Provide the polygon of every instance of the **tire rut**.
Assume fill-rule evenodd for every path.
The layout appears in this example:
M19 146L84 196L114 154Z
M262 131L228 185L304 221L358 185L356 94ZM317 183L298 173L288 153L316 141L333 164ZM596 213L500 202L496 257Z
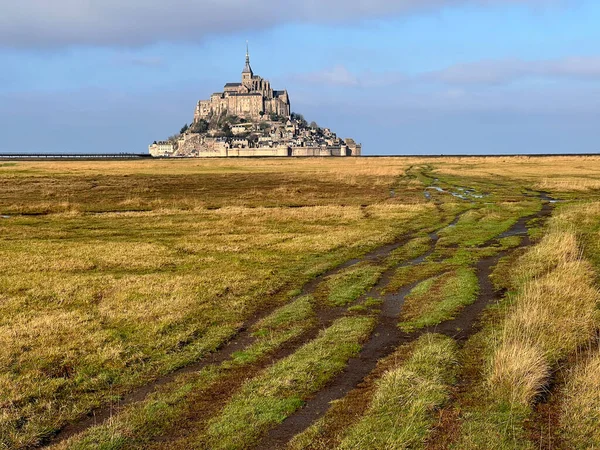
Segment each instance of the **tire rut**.
M142 401L159 388L173 381L178 377L182 375L199 371L210 365L217 365L226 361L235 353L251 345L255 339L252 335L252 327L282 305L275 305L256 314L249 320L230 338L214 351L199 361L187 365L136 388L125 394L120 402L102 406L89 412L84 418L66 425L49 438L42 441L38 448L42 448L59 443L94 426L103 424L126 406ZM296 295L290 302L304 296L312 294L320 283L325 279L361 262L381 260L392 252L408 242L413 234L400 237L392 243L383 245L365 254L361 257L350 259L335 267L326 271L304 284L300 294Z
M480 259L475 266L480 288L477 301L463 308L456 318L410 333L402 332L397 325L397 320L406 296L420 282L418 281L404 287L397 293L381 295L381 286L385 287L390 278L380 280L377 292L372 293L383 301L378 323L370 338L364 345L359 355L349 361L344 371L340 374L328 385L307 401L304 407L287 418L279 425L269 431L261 442L252 448L270 450L282 447L294 437L325 415L332 401L342 398L359 385L376 367L378 361L390 355L398 346L410 343L426 333L439 333L453 338L460 342L464 341L477 331L476 325L483 310L497 298L496 292L490 278L491 273L501 258L510 252L506 249L494 255ZM508 230L484 245L489 245L506 236L524 235L519 248L523 248L531 244L526 225L531 219L545 217L550 214L552 208L549 203L544 203L541 210L535 214L521 218ZM437 232L432 235L433 246L429 253L422 256L421 263L434 250L437 237Z
M186 423L181 426L179 430L158 437L153 440L154 443L169 442L173 444L168 448L189 448L181 440L189 436L191 432L197 433L205 427L207 419L217 414L226 402L248 377L248 373L243 371L236 383L228 382L224 388L217 390L221 393L215 397L220 400L210 404L210 408L205 406L206 402L199 403L200 407L194 407L195 413L190 416L186 417ZM301 336L294 340L294 345L286 344L273 355L267 358L261 363L252 367L251 373L255 374L272 364L290 355L303 345L317 337L319 331L332 325L334 321L347 313L347 305L336 307L319 306L316 311L317 324L304 332ZM376 297L388 284L398 267L402 267L419 264L432 254L438 239L437 233L448 225L429 234L430 241L430 248L423 254L412 259L393 266L384 271L375 285L368 291L362 295L355 302L371 297ZM378 252L379 259L383 259L402 244L398 244ZM463 213L456 215L450 225L455 224ZM388 313L391 317L399 312L391 308ZM344 267L349 267L354 264L347 263ZM314 289L319 284L315 282ZM362 258L359 262L366 260Z
M242 350L253 344L255 340L251 330L253 326L282 305L277 305L265 309L251 318L229 339L213 352L202 359L160 377L125 394L119 402L102 406L88 413L84 418L66 425L50 437L42 441L36 448L43 448L60 443L95 426L102 425L129 405L143 401L151 394L155 392L161 387L172 382L179 376L199 371L211 365L218 365L228 360L234 353ZM392 252L409 242L413 238L413 234L408 234L397 238L394 242L386 244L368 252L360 257L350 259L333 268L326 271L304 284L300 293L290 300L291 302L301 297L314 293L318 285L328 277L337 274L343 270L363 262L382 261ZM281 354L272 355L271 362L290 353L316 336L319 328L326 327L345 312L347 308L339 307L332 308L322 308L317 311L318 326L310 329L293 341L298 343L293 346L286 345ZM389 270L382 275L376 287L384 280L389 280L393 272ZM413 261L421 261L433 251L434 243L431 251ZM435 236L437 241L437 232L432 232L429 237ZM456 223L460 215L454 218L452 223Z

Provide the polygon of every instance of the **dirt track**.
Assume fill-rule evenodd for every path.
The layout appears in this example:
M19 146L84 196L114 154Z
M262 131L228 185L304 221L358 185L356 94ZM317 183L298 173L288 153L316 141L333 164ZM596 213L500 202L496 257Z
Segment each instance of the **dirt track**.
M405 297L418 282L402 288L398 293L385 295L373 291L369 295L383 300L379 321L371 337L363 347L358 357L350 360L344 372L339 375L327 386L308 400L304 407L288 418L281 424L271 430L260 444L254 448L269 449L281 448L293 437L307 428L326 413L332 401L342 398L362 383L367 376L375 369L378 361L391 354L398 346L412 342L423 334L433 332L443 334L459 341L464 341L477 331L476 324L484 309L498 298L491 281L490 276L498 261L509 252L505 251L482 259L475 265L480 288L477 300L463 309L459 316L435 326L427 327L413 333L404 333L397 327L398 317ZM526 224L530 219L547 217L551 212L551 204L545 203L539 213L519 219L511 228L497 237L487 242L483 246L491 245L501 238L511 236L523 236L519 249L531 245ZM386 280L382 279L377 289L386 285ZM437 235L432 235L432 242L437 242Z
M255 340L250 331L253 325L274 311L277 305L254 315L233 337L214 352L201 360L158 378L125 394L119 403L106 405L91 412L80 420L65 426L49 439L42 443L41 448L59 443L94 426L101 425L127 406L142 401L162 386L172 382L180 375L197 372L210 365L217 365L229 359L234 353L242 350L253 344ZM403 236L392 243L381 246L367 253L361 257L349 260L319 275L304 285L301 292L294 299L314 293L315 289L326 278L354 265L364 262L384 260L392 252L408 242L412 236ZM318 327L307 331L297 339L285 345L274 354L270 355L269 361L279 359L291 353L301 345L315 337L319 329L327 326L346 311L344 307L323 309L318 312ZM228 386L228 392L231 393L232 386Z
M397 320L405 297L417 283L405 287L395 294L381 294L398 267L419 264L434 251L438 236L435 232L430 235L431 248L426 254L385 271L376 285L363 298L374 297L383 300L377 326L358 357L350 360L344 372L306 403L305 407L291 416L280 425L270 431L257 448L271 449L283 445L296 434L304 430L327 411L332 400L341 398L360 384L373 370L379 360L392 353L398 346L412 341L427 332L437 332L462 340L468 338L475 330L474 326L484 308L497 297L488 276L505 252L480 260L476 265L480 286L480 292L476 302L464 308L458 318L410 334L401 332L397 326ZM217 365L229 359L233 353L249 346L255 341L249 330L253 325L273 311L273 307L248 321L233 338L212 354L200 361L187 366L136 389L127 395L116 405L108 405L95 411L78 422L66 426L44 445L51 445L63 441L91 427L105 422L116 413L128 405L142 401L158 388L175 380L179 375L196 372L210 365ZM318 325L251 367L230 373L208 392L203 392L210 401L198 401L190 412L185 425L168 436L168 441L185 436L200 423L219 410L232 393L245 379L273 362L292 353L303 344L314 338L320 329L326 327L345 313L346 307L322 308L317 311ZM410 237L404 237L391 244L380 247L359 258L350 260L306 283L298 297L313 293L325 278L353 265L366 261L380 261L408 241ZM507 232L496 238L515 235L523 235L522 247L530 244L525 224L531 217L521 219ZM534 217L543 217L549 213L550 207L545 203L543 210ZM166 437L156 439L162 442Z

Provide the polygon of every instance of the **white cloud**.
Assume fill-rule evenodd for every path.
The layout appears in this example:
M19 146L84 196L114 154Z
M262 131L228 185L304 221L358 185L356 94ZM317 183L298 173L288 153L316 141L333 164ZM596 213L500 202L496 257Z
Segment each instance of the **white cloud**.
M343 65L338 65L333 67L324 69L320 71L297 75L291 77L301 82L312 84L342 86L356 86L360 83L358 77L353 74Z
M467 3L485 6L492 4L507 4L552 5L556 3L566 3L566 0L303 0L263 0L259 1L239 0L115 0L0 0L0 47L56 47L70 45L140 45L162 41L197 41L208 35L269 28L285 23L335 23L409 13L429 8L438 8Z
M517 59L503 60L492 60L458 64L447 67L440 70L412 75L392 71L384 72L366 72L354 73L341 64L315 72L301 74L289 75L289 80L302 83L316 85L324 84L351 87L374 88L397 87L402 86L406 87L418 85L442 84L451 87L446 91L448 98L461 97L465 92L460 86L494 86L509 85L517 81L529 79L537 79L554 80L559 79L582 80L595 80L600 81L600 56L590 56L586 57L572 57L548 60L533 60L529 61Z
M141 56L126 54L122 54L114 58L114 63L118 65L128 65L144 67L151 68L157 68L161 67L165 65L165 61L161 57L149 56Z
M523 79L534 78L542 78L546 79L559 78L584 79L600 79L600 57L593 56L589 57L575 57L547 60L527 61L518 59L496 60L484 61L454 65L439 71L431 72L422 76L423 79L451 84L506 84Z

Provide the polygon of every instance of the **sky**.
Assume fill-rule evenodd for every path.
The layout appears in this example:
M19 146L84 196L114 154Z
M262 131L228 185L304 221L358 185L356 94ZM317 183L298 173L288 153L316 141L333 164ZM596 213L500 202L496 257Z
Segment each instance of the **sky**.
M196 102L222 90L224 83L240 81L248 40L254 73L270 80L275 89L288 89L293 111L363 145L364 155L563 153L600 153L600 2L596 0L175 0L0 0L0 153L145 153L152 141L167 138L192 120Z

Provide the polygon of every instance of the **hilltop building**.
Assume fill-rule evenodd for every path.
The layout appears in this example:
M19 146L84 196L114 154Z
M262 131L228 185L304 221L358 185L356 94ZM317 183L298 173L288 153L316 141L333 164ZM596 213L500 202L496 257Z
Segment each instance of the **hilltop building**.
M165 141L156 141L148 147L150 154L155 157L217 157L290 156L361 156L361 146L352 139L342 140L328 128L322 128L313 122L309 125L302 115L291 112L290 99L287 90L273 90L268 80L255 75L250 64L249 51L246 47L246 60L240 83L226 83L223 92L213 94L209 100L202 100L197 103L192 124L184 126L179 133Z
M255 75L251 67L249 54L247 46L245 67L242 72L241 83L234 82L225 84L224 91L212 94L210 100L202 100L198 102L193 120L206 119L212 116L218 116L222 114L233 115L247 119L260 120L264 115L275 114L287 118L291 113L290 100L286 90L272 90L269 81Z

